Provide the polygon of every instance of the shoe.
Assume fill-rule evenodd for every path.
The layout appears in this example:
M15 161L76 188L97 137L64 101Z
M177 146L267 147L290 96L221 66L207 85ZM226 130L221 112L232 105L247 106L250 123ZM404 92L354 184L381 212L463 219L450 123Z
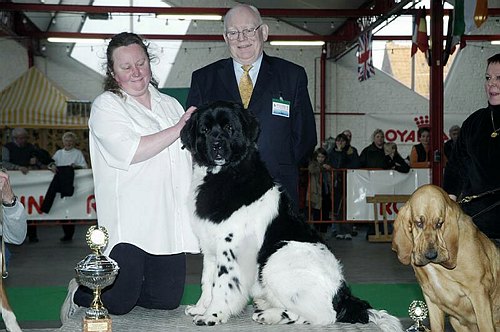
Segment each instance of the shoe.
M351 234L346 234L344 238L346 240L352 240L352 238Z
M74 295L79 286L75 278L72 278L69 283L68 286L68 292L64 302L61 308L60 315L60 319L62 324L64 325L77 310L81 306L76 305L73 300Z
M64 236L60 238L60 241L63 242L70 242L72 241L72 237L71 237Z
M345 238L345 236L341 234L337 234L339 235L336 235L336 239L339 239L340 240Z

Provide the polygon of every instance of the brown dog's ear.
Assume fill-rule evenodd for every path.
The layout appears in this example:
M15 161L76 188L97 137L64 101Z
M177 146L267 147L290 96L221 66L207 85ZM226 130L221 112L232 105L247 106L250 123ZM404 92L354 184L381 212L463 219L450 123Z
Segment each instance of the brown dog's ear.
M447 197L446 215L443 224L444 228L443 237L448 253L448 260L440 264L449 269L452 269L456 267L459 244L459 222L460 218L468 218L468 216L464 214L458 204Z
M406 265L410 264L411 260L411 254L413 250L413 239L411 233L411 210L408 201L400 210L394 222L394 227L392 243L392 250L396 252L398 256L400 262Z

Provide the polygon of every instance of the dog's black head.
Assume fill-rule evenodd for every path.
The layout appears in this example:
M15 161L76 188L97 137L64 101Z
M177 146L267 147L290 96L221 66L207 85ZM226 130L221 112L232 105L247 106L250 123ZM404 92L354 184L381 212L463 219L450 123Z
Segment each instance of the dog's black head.
M226 166L237 163L245 158L249 152L255 148L259 130L257 119L248 111L242 108L242 104L223 101L219 101L201 106L191 117L187 122L181 132L181 141L184 147L188 149L192 154L194 161L198 164L202 166L212 167L217 166Z

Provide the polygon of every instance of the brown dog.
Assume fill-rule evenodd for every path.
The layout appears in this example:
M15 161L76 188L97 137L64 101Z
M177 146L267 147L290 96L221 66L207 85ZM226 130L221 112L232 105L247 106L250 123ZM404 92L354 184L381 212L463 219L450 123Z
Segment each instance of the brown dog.
M435 332L444 331L445 314L449 315L450 322L455 331L466 331L495 332L500 330L500 249L475 227L470 217L465 214L456 202L452 201L441 188L431 185L424 185L416 190L408 201L400 210L394 224L392 247L398 254L398 259L404 264L411 264L424 295L429 311L431 330Z

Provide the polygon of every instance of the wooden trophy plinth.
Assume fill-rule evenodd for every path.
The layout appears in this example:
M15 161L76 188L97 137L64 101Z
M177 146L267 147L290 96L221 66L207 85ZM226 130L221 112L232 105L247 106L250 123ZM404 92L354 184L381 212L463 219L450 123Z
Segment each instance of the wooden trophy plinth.
M83 322L83 332L112 332L112 322L111 318L91 319L84 317Z

